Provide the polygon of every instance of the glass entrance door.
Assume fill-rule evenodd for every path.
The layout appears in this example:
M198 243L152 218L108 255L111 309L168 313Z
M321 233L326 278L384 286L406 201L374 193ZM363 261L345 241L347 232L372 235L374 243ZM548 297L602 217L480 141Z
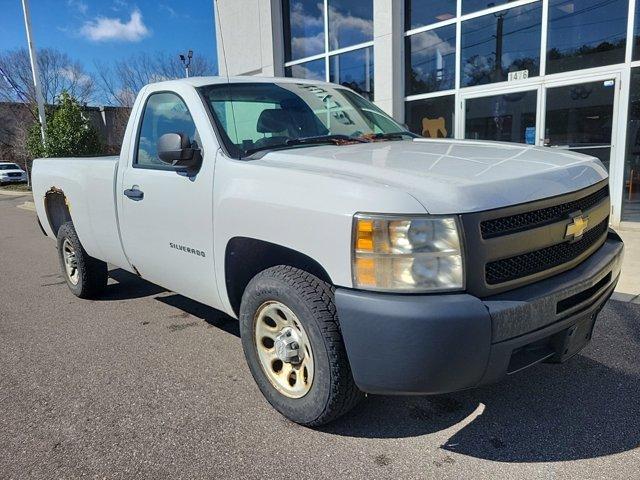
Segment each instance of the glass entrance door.
M614 77L581 83L565 84L554 86L545 87L544 146L562 148L598 157L609 170L611 161L614 156L614 146L617 103L618 77Z
M536 143L537 108L539 89L535 89L514 92L510 91L468 97L464 98L464 139L490 140L528 144L532 145Z

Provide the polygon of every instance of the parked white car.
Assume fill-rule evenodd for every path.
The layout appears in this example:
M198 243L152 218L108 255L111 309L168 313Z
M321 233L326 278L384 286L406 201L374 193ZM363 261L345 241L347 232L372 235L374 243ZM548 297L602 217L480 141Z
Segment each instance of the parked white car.
M20 167L14 163L4 162L0 162L0 185L12 183L16 183L27 182L27 173Z
M363 397L363 392L393 394L439 394L487 384L542 361L562 362L578 353L590 339L596 318L618 281L623 253L622 241L609 227L610 203L607 171L597 159L567 151L504 143L418 138L368 101L342 86L295 79L246 78L192 78L147 85L134 104L119 157L37 159L33 171L34 202L45 233L57 242L62 271L72 292L82 298L97 296L107 283L107 262L238 318L246 360L262 393L279 412L303 425L321 425L345 413Z

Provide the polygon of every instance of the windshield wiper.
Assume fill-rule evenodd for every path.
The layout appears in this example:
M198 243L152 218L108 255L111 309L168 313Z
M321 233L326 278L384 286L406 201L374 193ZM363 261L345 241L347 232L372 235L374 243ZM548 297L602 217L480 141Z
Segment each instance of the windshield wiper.
M342 142L349 142L366 143L366 140L358 137L352 137L347 135L341 134L334 134L330 135L326 135L306 137L294 138L286 140L287 145L317 144L323 143L327 143L342 144Z
M244 157L250 156L260 151L271 150L285 148L292 146L310 144L326 144L328 143L336 145L351 143L367 143L367 140L364 139L341 134L334 134L332 135L327 135L307 137L293 138L286 140L285 143L273 145L267 145L246 150L244 153Z
M419 136L413 133L406 131L398 132L378 133L364 136L359 138L374 140L382 139L393 140L400 140L406 137L413 138L418 138Z

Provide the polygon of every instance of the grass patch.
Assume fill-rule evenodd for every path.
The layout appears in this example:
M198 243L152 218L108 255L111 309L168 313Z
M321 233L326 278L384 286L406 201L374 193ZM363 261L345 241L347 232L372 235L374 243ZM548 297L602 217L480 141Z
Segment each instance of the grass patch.
M23 192L31 192L31 187L29 186L25 183L20 183L16 184L11 184L0 186L0 190L12 191Z

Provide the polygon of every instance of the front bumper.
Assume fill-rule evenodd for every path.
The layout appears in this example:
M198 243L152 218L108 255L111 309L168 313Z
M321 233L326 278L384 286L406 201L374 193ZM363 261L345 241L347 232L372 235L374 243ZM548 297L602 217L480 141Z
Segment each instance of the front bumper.
M0 177L0 183L6 184L13 183L22 183L27 182L27 175L23 175L19 177Z
M543 360L559 362L566 360L582 349L590 339L595 318L612 293L618 280L623 256L623 243L618 235L611 230L605 244L580 265L557 276L504 293L480 299L468 294L406 295L376 293L337 288L335 296L342 332L355 382L364 392L390 394L433 394L446 393L491 383Z

